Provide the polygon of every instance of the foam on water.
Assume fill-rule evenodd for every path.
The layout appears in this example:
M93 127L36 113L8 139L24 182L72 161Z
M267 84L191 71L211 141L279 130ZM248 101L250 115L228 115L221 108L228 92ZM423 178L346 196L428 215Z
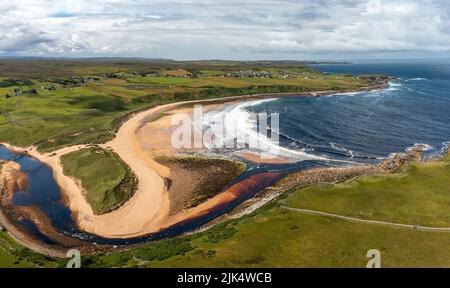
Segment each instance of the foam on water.
M441 152L443 154L447 153L449 149L450 145L450 141L446 141L442 143Z
M223 143L229 143L240 139L236 139L236 134L245 135L246 143L236 143L238 144L259 143L259 147L249 147L260 153L266 153L272 156L278 156L294 158L299 161L310 160L328 160L328 158L306 153L304 148L296 150L281 146L276 141L257 131L257 126L256 115L248 110L249 108L277 100L277 98L268 99L250 101L235 105L220 111L213 111L206 113L203 122L204 126L209 127L215 132L215 136L221 139ZM221 128L220 126L223 122L226 131L225 136L220 133Z
M417 148L421 148L422 150L423 151L428 152L426 151L431 151L435 149L433 146L427 144L421 143L415 143L412 147L408 147L404 150L407 152L413 151L412 150Z
M428 80L426 78L422 78L418 77L420 78L412 78L405 80L406 82L413 81L423 81Z
M342 147L337 144L333 142L330 142L330 146L334 149L338 151L341 151L349 155L351 157L349 158L354 158L354 154L353 150L345 148L346 147Z

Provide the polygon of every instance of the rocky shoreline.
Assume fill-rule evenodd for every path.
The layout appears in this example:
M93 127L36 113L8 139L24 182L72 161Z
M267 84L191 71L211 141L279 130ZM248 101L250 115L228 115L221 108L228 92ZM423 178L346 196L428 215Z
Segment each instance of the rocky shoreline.
M369 165L360 165L347 167L329 168L314 168L292 173L288 175L273 185L256 194L254 197L242 203L227 213L206 224L198 229L188 234L192 234L206 230L216 225L231 219L235 219L250 214L283 194L293 190L303 188L320 183L340 183L363 176L388 175L396 173L403 173L410 164L422 162L425 146L418 145L406 152L393 154L392 156L379 162L380 163ZM438 161L441 159L431 159L427 161Z

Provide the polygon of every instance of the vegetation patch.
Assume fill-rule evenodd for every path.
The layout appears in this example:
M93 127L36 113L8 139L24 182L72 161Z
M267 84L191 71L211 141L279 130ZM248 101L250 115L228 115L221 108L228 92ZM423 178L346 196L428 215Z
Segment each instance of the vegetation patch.
M103 149L95 147L91 147L67 154L61 157L61 161L64 168L64 174L79 180L85 191L85 196L92 208L95 214L100 215L114 210L122 205L133 196L137 188L137 180L135 176L126 164L113 152Z
M230 238L235 235L236 231L237 232L236 228L232 227L228 227L228 223L223 224L225 225L219 225L222 227L215 229L214 229L208 232L207 237L202 241L212 243L217 243L221 241L221 240L225 240Z
M132 255L135 257L145 261L162 261L176 255L184 255L188 252L194 249L194 248L187 239L173 239L171 240L159 242L154 245L149 245L149 247L144 248L139 248L133 251Z
M82 267L87 268L112 267L135 267L144 266L150 263L156 263L176 257L183 257L189 252L195 250L188 238L178 238L176 239L164 240L145 244L133 249L117 252L109 253L101 257L95 256L82 256ZM208 255L211 255L211 251Z
M241 162L224 159L218 159L189 156L162 156L154 159L164 165L170 168L174 176L169 191L173 207L172 211L177 212L173 209L188 209L196 206L208 199L214 197L239 176L246 169L246 165Z
M39 267L55 267L59 266L58 262L59 260L48 257L34 252L17 244L5 231L0 231L0 267L28 268Z
M450 227L450 217L448 213L450 205L450 188L448 184L450 180L450 163L445 161L410 165L405 173L396 174L388 176L374 176L362 177L352 182L333 185L317 185L299 190L295 193L290 195L287 201L288 206L297 208L313 210L370 220L375 220L434 227Z
M107 112L123 111L127 110L127 106L123 99L117 97L103 96L78 96L69 101L72 105L83 104L87 108L92 109L96 109L100 111Z
M1 80L0 78L0 88L12 87L17 86L29 86L33 85L33 82L29 80L23 80L7 79Z

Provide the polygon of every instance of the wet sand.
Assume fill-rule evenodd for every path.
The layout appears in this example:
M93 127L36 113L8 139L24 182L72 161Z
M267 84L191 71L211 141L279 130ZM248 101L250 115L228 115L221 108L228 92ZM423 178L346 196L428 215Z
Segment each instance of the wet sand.
M293 160L290 160L286 158L278 157L269 158L267 157L262 157L256 153L253 153L249 151L245 152L240 152L235 154L240 157L249 161L251 161L258 164L283 164L294 163L297 161Z
M27 179L26 174L20 171L20 164L10 161L2 165L1 169L0 182L0 205L9 205L14 195L14 191L25 191L27 187Z
M10 205L16 191L25 191L27 186L27 179L26 174L20 171L20 164L10 161L5 164L3 164L0 176L0 224L5 227L9 234L15 241L28 248L40 253L55 257L64 257L64 251L55 247L43 243L30 235L16 223L17 219L23 219L25 218L33 222L39 218L40 223L46 218L42 216L40 211L28 212L34 208L30 207L14 207ZM53 228L50 224L48 228ZM43 228L47 228L45 224ZM29 216L34 218L32 220Z

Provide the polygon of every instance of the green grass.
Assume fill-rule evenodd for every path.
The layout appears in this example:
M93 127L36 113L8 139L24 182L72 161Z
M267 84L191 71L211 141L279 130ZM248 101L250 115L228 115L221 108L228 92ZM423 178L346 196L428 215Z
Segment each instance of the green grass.
M203 75L209 76L213 76L226 74L229 73L225 71L211 70L200 70L199 72Z
M70 144L93 143L98 143L112 138L113 120L126 113L126 107L113 97L96 95L90 96L78 96L78 91L70 92L66 95L61 92L54 93L58 95L22 96L21 105L15 105L9 115L9 119L0 115L0 137L1 141L9 142L14 145L25 146L32 144L41 144L40 151L50 150ZM78 137L78 133L83 133L83 137Z
M121 61L112 63L107 61L2 61L0 72L0 92L0 141L19 146L38 145L40 151L47 152L70 145L83 144L97 144L106 142L114 136L117 120L127 113L149 106L185 100L204 99L247 94L301 92L316 90L328 90L351 89L367 85L367 81L351 77L337 79L331 75L324 75L309 69L303 63L201 61L197 62L183 62ZM216 72L220 74L225 71L256 70L269 70L275 74L279 71L289 71L298 73L299 78L287 79L276 78L271 79L215 77ZM203 71L207 74L200 78L162 77L143 77L138 75L150 71L168 71ZM65 86L58 83L56 91L44 89L58 82L75 79L79 82L80 77L92 77L99 80L91 83L81 83ZM36 89L38 95L27 95L11 99L5 99L5 95L11 93L15 88ZM107 78L107 73L123 73L124 79Z
M13 254L21 247L13 241L5 232L0 232L0 267L9 267L26 268L33 267L33 265L23 260L19 259L19 257Z
M450 267L450 232L441 232L421 231L370 224L350 222L316 215L310 215L284 209L283 204L293 207L312 208L323 211L344 213L353 209L366 216L375 210L381 211L383 215L402 215L397 220L403 220L407 223L419 211L426 208L434 224L439 224L441 218L445 220L445 195L441 195L443 183L448 183L448 157L445 161L414 165L405 174L382 177L364 177L350 183L333 185L321 185L296 190L256 211L250 215L218 225L206 231L187 236L144 244L124 251L95 256L83 256L83 267L359 267L364 268L367 263L366 252L371 249L381 250L381 267Z
M85 196L92 208L95 214L103 214L111 211L119 207L129 199L134 193L137 185L137 181L134 175L122 160L114 153L100 148L87 148L62 156L61 159L65 174L80 180L82 185L86 192Z
M175 78L155 77L131 77L126 79L129 83L138 84L152 84L162 86L192 86L193 84L198 82L197 79L183 78Z
M257 211L249 216L217 226L207 231L187 237L178 238L178 241L189 243L190 249L181 253L174 253L169 257L158 258L142 261L141 254L146 249L156 250L167 256L162 247L167 245L167 241L146 244L138 249L120 253L123 260L130 253L134 256L121 265L147 267L359 267L363 268L367 263L366 252L371 249L381 250L382 267L450 267L450 232L428 232L369 224L349 222L316 215L309 215L287 210L280 206L285 205L348 215L410 223L412 219L424 219L422 224L447 225L450 193L447 185L450 175L450 163L443 161L431 163L414 165L403 175L397 175L377 177L364 177L350 183L331 185L324 184L297 190ZM107 266L114 266L117 253L112 253L95 259L98 265Z
M450 163L445 161L412 165L406 174L375 177L363 177L351 183L345 183L334 185L322 184L303 189L291 195L287 201L287 206L305 209L315 210L358 218L437 227L450 227L450 216L449 212L450 202Z
M111 253L100 257L91 257L92 267L137 267L285 267L357 267L364 268L367 262L366 254L369 249L379 249L381 253L383 267L450 267L450 233L414 231L373 225L354 223L288 211L275 206L258 211L255 215L220 226L190 237L177 238L178 243L183 243L185 250L178 249L173 253L168 249L175 240L162 241L143 245L139 248L127 251ZM152 258L146 257L146 251L152 251ZM120 256L121 262L116 261Z
M44 256L33 252L28 249L23 247L18 244L5 232L0 232L0 267L19 268L25 268L46 267L48 268L61 266L63 261Z

